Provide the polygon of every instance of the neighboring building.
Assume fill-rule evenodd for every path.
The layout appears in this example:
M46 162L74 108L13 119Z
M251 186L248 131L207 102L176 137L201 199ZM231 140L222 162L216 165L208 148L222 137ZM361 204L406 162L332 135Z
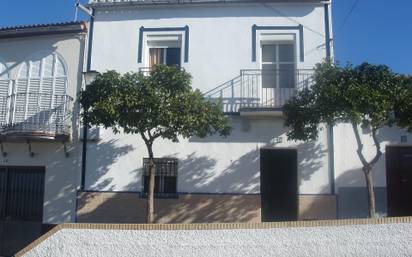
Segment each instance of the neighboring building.
M176 143L158 140L153 147L162 169L157 176L157 196L155 212L158 222L242 222L305 219L325 219L337 217L336 202L333 185L334 177L329 163L328 128L322 126L319 141L308 143L288 141L282 117L282 105L302 87L310 86L313 66L333 54L329 40L331 32L330 3L318 0L284 1L211 1L207 0L191 1L90 1L90 7L95 10L91 58L91 69L101 72L114 69L120 72L145 71L155 64L179 65L193 75L193 86L212 98L223 98L224 110L229 116L233 131L227 139L213 136L204 139L192 138ZM138 135L114 135L111 130L97 129L98 139L95 134L87 146L85 192L79 194L78 222L145 222L145 166L146 148Z
M76 193L80 183L81 149L79 142L79 107L75 100L81 86L86 33L86 24L79 22L13 27L0 29L0 147L0 255L12 255L17 250L39 236L53 224L75 221Z

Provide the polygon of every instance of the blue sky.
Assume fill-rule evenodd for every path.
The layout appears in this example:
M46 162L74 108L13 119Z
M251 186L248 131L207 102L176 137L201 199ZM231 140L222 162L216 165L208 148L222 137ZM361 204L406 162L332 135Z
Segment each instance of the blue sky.
M394 1L382 0L359 0L358 4L345 23L345 18L356 0L334 0L333 5L334 42L336 59L342 64L349 62L356 64L365 61L378 64L386 64L397 72L412 74L412 0L398 0ZM0 27L15 25L69 21L74 19L74 0L2 0L0 11Z

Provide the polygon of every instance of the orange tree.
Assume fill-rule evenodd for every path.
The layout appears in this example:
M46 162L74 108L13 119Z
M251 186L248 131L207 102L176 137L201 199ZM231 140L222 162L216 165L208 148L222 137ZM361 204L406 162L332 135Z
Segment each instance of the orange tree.
M229 135L231 129L226 118L223 113L221 107L218 103L209 101L203 97L199 90L193 90L191 86L191 75L178 67L158 65L147 76L140 73L127 73L122 75L113 70L98 75L93 83L81 92L79 99L83 109L83 120L87 120L88 125L96 125L111 129L116 133L139 134L145 143L148 154L149 181L147 205L147 223L154 223L154 194L156 165L154 161L153 145L158 138L167 139L177 143L180 138L188 138L193 136L202 137L217 133L223 136Z
M378 136L378 130L388 126L395 126L412 130L412 81L411 77L394 73L385 65L373 65L365 63L355 67L351 66L339 67L330 63L323 63L316 66L313 81L313 85L302 90L284 106L285 120L285 125L289 127L288 138L290 139L307 141L314 140L318 137L319 124L325 123L334 125L339 122L350 122L357 144L357 155L362 164L362 169L368 190L369 216L374 218L376 214L372 172L374 166L382 155L381 146ZM373 140L376 151L374 157L368 160L363 153L364 147L359 131L360 127L366 130Z

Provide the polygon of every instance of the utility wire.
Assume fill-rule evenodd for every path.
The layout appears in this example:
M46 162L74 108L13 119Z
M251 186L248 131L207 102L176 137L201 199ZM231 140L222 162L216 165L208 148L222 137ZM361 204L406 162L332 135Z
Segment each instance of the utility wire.
M271 6L265 3L262 3L262 5L268 9L269 9L276 13L282 17L289 20L293 22L293 23L300 24L299 21L296 20L290 17L289 17L284 13L278 9ZM313 29L303 24L301 24L303 27L310 31L311 31L316 34L322 37L326 36L324 34Z
M353 4L351 8L345 17L342 23L339 27L337 31L338 33L343 29L350 17L353 12L356 8L359 2L359 0L355 0L355 2Z

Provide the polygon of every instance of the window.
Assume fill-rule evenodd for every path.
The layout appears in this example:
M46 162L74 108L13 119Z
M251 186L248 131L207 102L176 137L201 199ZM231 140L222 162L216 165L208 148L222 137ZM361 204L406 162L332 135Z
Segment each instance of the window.
M150 48L149 51L149 67L153 67L153 66L161 64L166 65L173 65L180 66L181 64L180 55L181 57L181 49L179 48Z
M66 67L63 58L56 53L40 52L31 56L28 61L24 62L21 66L13 93L14 106L12 113L11 122L14 123L28 122L42 124L49 124L58 119L63 119L63 114L66 100L67 76Z
M11 86L11 81L9 78L9 74L7 66L1 62L0 63L0 124L2 123L6 123L7 111L7 98L9 94L10 84Z
M160 198L177 197L177 178L178 164L178 160L173 158L156 158L155 161L156 168L155 177L155 196ZM144 157L143 162L143 196L147 196L149 184L149 159Z
M274 43L262 44L262 88L295 88L295 47L293 43L288 43Z
M181 66L182 61L182 44L181 35L172 35L164 34L162 35L147 35L148 60L147 64L149 68L151 68L156 65L170 65Z
M138 54L138 63L141 63L145 65L145 68L149 67L150 62L149 53L151 48L163 48L161 49L170 48L178 48L182 50L173 50L168 54L178 53L175 51L180 51L178 61L173 61L173 64L180 64L184 61L186 64L189 60L189 26L179 27L166 27L146 28L141 26L139 31ZM165 56L167 55L166 50L161 50ZM161 59L162 61L165 59Z

